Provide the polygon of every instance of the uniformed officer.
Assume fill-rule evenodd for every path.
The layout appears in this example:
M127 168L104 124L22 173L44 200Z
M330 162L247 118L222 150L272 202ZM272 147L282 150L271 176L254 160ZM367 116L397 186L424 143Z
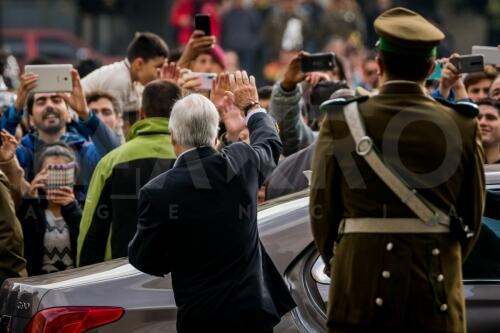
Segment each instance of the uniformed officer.
M471 238L461 237L445 225L425 224L384 182L361 155L356 154L355 144L343 113L343 105L351 102L332 101L323 104L322 109L328 114L321 128L314 159L310 203L310 215L315 243L329 270L332 279L327 310L329 332L466 332L466 327L461 265L478 236L484 200L483 156L477 118L477 107L434 100L425 92L424 81L433 72L437 44L445 37L442 32L418 14L404 8L393 8L381 14L373 24L378 35L378 60L382 82L379 95L370 97L360 97L356 101L367 132L385 164L412 189L429 202L449 220L453 217L460 217L474 234Z

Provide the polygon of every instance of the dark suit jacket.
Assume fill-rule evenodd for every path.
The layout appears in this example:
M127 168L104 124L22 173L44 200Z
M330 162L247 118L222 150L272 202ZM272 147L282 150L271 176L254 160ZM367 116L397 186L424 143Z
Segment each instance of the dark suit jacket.
M137 233L129 245L129 262L143 272L159 276L172 272L172 281L178 311L177 326L179 332L199 332L206 331L229 332L256 332L271 328L279 322L280 317L295 306L285 284L259 240L256 215L257 193L265 177L269 175L277 163L281 149L281 143L273 122L266 113L257 113L251 117L248 123L251 145L240 142L225 147L220 153L210 147L197 148L180 155L173 168L154 179L141 189L139 203L139 221Z

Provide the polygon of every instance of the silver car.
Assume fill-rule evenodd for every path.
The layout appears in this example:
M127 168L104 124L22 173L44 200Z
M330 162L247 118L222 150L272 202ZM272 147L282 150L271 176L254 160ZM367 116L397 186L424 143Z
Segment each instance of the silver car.
M126 257L104 263L52 274L28 278L7 280L0 290L0 331L12 333L88 332L176 332L176 309L170 277L158 278L141 273L128 264ZM258 221L261 240L287 283L298 305L295 309L283 317L274 332L325 332L325 308L330 280L323 272L324 266L314 246L310 230L308 212L308 192L304 191L265 203L259 207ZM464 268L464 284L467 309L467 320L469 332L500 332L500 251L495 251L500 245L500 219L497 215L500 210L499 206L486 208L494 215L483 219L483 226L494 232L487 244L482 244L485 240L480 238L478 244L491 250L486 261L480 261L482 269L477 270ZM500 195L500 167L488 167L486 173L487 187L491 201L499 203L496 196ZM475 267L473 262L467 262L465 266ZM490 263L485 268L484 262Z

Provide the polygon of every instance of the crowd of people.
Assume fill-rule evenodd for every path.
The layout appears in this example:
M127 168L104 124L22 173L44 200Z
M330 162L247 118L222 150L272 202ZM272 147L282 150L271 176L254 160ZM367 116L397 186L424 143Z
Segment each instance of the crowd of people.
M460 55L454 53L436 60L442 67L441 78L429 79L435 68L435 53L428 54L426 60L409 63L382 46L369 52L355 45L369 38L367 23L355 1L333 1L330 9L322 11L304 2L303 9L320 24L315 38L308 38L308 27L295 13L299 6L292 0L280 1L280 7L262 23L257 14L237 0L219 16L213 13L208 0L198 11L213 14L213 35L208 36L198 30L193 31L186 13L191 13L193 1L175 1L170 22L177 27L179 43L184 44L183 52L172 52L162 38L150 32L138 33L129 44L125 59L96 69L85 75L72 69L72 93L33 92L39 82L36 74L24 73L13 79L7 71L9 57L3 52L0 56L1 132L0 163L0 282L9 277L45 274L131 255L131 264L146 272L159 275L170 272L176 264L175 283L181 287L196 275L192 267L179 266L183 256L163 257L161 247L171 241L177 251L186 251L194 258L203 252L203 246L217 248L217 256L240 250L252 261L269 260L262 247L259 258L251 254L259 245L256 238L244 234L238 239L248 246L226 239L229 248L202 240L212 224L232 231L233 226L222 223L238 216L237 207L218 205L217 200L255 207L257 203L308 188L311 180L306 173L323 161L313 161L314 152L323 152L330 145L321 141L329 130L325 124L325 111L319 107L327 101L372 100L373 96L390 96L387 80L420 81L422 90L406 86L409 95L418 93L423 105L428 107L434 99L466 116L477 120L482 148L480 159L490 164L500 163L500 64L486 65L484 71L462 75L450 60ZM206 225L196 224L201 231L194 251L181 244L189 231L174 223L167 228L157 225L172 213L162 200L175 203L183 220L193 221L197 209L203 211ZM269 64L264 70L269 85L257 86L252 74L257 68L255 52L261 45L253 43L256 29L262 24L266 33L262 40L270 59L278 59L278 65ZM336 65L327 71L302 72L300 60L309 55L304 49L321 49L335 52ZM74 184L51 189L49 175L51 165L73 165ZM325 260L331 259L332 238L318 243ZM217 75L208 88L199 73L213 73ZM232 262L244 272L248 267L230 255L224 263ZM292 299L272 314L278 316L292 307ZM211 163L192 164L193 159L206 157ZM339 120L329 120L336 130L345 133L345 126L337 128ZM214 276L224 267L216 265L207 270ZM231 54L227 49L235 52L240 63L230 62ZM215 199L206 186L218 189ZM178 300L192 302L192 296L185 295ZM395 105L412 109L411 102ZM186 318L200 319L187 311ZM192 156L192 148L199 148L197 156ZM412 42L414 36L398 38ZM256 228L246 231L255 236ZM248 220L255 220L255 210ZM360 208L353 203L352 212ZM246 279L260 278L249 274ZM220 284L219 289L232 287ZM283 291L279 297L289 297Z

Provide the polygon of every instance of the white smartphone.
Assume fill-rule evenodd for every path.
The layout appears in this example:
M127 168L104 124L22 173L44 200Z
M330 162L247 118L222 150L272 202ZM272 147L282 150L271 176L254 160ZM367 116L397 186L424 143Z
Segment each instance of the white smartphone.
M217 77L217 74L213 73L193 72L192 75L195 76L199 77L201 80L201 85L199 88L199 89L204 90L211 90L212 88L212 84L213 80Z
M25 73L34 73L38 75L38 82L37 86L31 92L72 92L72 86L71 69L74 67L70 64L51 64L49 65L25 65Z
M484 58L484 64L500 65L500 48L496 47L488 46L480 46L474 45L476 46L472 46L472 54L482 54Z

